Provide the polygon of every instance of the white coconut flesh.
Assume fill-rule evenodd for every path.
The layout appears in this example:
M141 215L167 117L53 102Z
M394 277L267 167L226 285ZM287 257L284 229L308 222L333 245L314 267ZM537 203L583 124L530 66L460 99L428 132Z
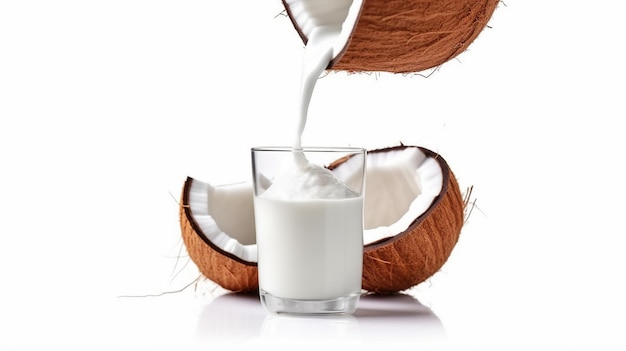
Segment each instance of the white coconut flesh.
M240 183L216 186L201 181L193 180L189 190L188 205L192 216L201 231L200 235L223 251L229 253L245 262L257 262L257 256L253 202L253 192L251 183Z
M364 244L366 245L404 233L415 220L427 211L437 197L441 194L443 186L443 170L435 158L428 156L417 147L405 147L382 152L372 152L367 155L366 183L364 199ZM193 179L189 190L188 205L192 217L200 230L200 235L214 246L245 263L257 263L252 182L216 186ZM357 173L357 167L352 167L350 158L339 167L334 168L333 172L349 179L352 173Z
M284 0L283 2L293 21L300 34L306 42L313 32L320 27L332 27L337 28L338 34L333 46L333 52L332 57L335 58L344 50L356 24L363 2L363 0Z

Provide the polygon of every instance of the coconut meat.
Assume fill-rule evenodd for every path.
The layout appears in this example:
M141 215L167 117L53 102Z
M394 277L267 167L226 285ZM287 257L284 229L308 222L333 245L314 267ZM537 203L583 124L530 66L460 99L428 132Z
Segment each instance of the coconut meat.
M379 152L369 152L367 158L366 181L364 197L364 241L365 245L398 235L406 231L413 222L428 210L435 199L441 194L443 186L443 171L436 159L428 156L417 147L407 147ZM248 262L257 262L252 182L214 186L193 179L189 192L189 207L202 235L220 249ZM346 180L346 185L351 186L350 179L357 179L355 172L361 168L349 159L332 170L334 173Z
M194 180L190 187L188 204L195 222L200 228L202 235L221 250L232 254L247 262L257 262L257 253L255 233L252 184L247 182L215 186L210 184Z
M413 221L427 211L433 202L441 193L443 185L443 173L440 165L433 157L427 157L419 148L406 148L385 152L373 153L368 156L368 160L364 208L364 243L367 244L391 237L404 232L411 225Z
M353 31L362 6L363 0L284 0L283 2L288 9L296 25L301 33L305 38L309 38L315 30L321 27L328 27L341 28L335 41L333 47L333 58L337 57L344 49Z

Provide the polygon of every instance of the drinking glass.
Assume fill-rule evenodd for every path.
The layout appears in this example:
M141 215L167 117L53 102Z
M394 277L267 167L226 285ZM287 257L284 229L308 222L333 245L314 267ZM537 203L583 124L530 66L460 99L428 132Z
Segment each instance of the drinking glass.
M258 272L260 300L269 312L279 314L349 314L355 311L361 291L363 248L363 193L365 180L366 150L361 148L335 147L306 147L299 149L284 147L257 147L252 149L252 159L256 237L258 252Z

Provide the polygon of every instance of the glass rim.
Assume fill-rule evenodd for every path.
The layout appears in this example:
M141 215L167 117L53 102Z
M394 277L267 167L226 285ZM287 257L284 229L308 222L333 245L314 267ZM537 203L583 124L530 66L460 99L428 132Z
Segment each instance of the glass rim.
M348 146L344 147L324 146L307 146L296 148L289 146L260 146L258 147L252 147L251 150L253 152L263 151L274 152L291 152L295 151L310 152L331 152L354 153L363 153L367 151L364 147L352 147Z

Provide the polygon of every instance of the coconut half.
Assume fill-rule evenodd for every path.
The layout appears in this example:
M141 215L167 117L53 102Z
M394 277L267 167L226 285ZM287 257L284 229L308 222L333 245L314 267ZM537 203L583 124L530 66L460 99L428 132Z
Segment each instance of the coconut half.
M241 183L216 186L188 177L184 184L180 208L180 222L183 240L190 257L204 276L226 289L239 292L255 291L258 287L257 266L257 255L253 203L253 192L251 183Z
M438 66L455 57L467 49L485 27L500 0L302 0L282 0L288 16L305 44L315 28L322 26L341 26L342 31L334 46L333 58L328 67L333 70L357 71L384 71L398 73L417 72Z
M447 260L459 237L463 223L464 202L456 180L444 159L432 151L419 147L402 145L395 147L369 151L367 156L366 185L364 203L364 253L362 286L364 290L380 293L391 293L405 290L422 282L437 272ZM183 240L190 257L204 276L226 289L234 291L256 291L258 287L252 183L244 183L216 186L188 177L184 184L180 209L180 221ZM328 166L333 172L349 176L357 167L351 167L351 159L341 159Z

